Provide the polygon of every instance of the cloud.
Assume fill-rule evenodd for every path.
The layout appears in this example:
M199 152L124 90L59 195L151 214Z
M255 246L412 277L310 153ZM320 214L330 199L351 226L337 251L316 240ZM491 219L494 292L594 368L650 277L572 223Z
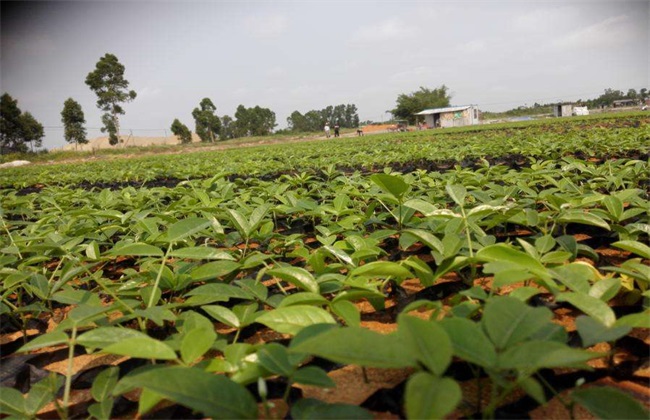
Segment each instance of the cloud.
M561 49L605 48L609 48L623 45L633 40L634 36L635 26L630 24L630 18L626 15L619 15L619 16L608 18L600 22L572 32L567 35L556 39L552 42L552 46Z
M150 87L146 86L141 89L137 91L137 99L139 100L153 98L159 96L162 91L160 88L156 87Z
M390 19L373 25L364 26L355 31L352 36L352 41L358 43L369 43L393 41L401 41L413 38L416 34L416 28L411 24L404 22L399 19Z
M390 78L392 82L407 82L420 83L420 81L425 80L433 74L433 68L426 66L418 66L418 67L393 74Z
M286 16L277 14L272 15L258 16L254 16L247 18L245 24L250 34L258 38L267 38L279 36L287 31L288 27L288 19Z
M483 51L487 48L487 43L483 40L477 39L461 44L458 48L458 50L465 53L475 53Z

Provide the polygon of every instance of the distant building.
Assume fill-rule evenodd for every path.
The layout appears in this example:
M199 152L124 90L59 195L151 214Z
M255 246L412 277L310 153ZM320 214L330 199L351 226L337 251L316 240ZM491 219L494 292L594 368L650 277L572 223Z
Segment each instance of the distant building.
M467 105L465 106L448 107L444 108L427 109L417 113L415 115L424 119L424 123L430 128L438 128L455 127L479 124L479 111L477 106L473 105ZM418 121L422 121L419 117Z
M555 117L561 117L572 116L573 114L573 104L557 104L553 106L553 113Z
M617 100L613 101L613 107L622 107L635 106L639 103L636 99L620 99L622 100Z

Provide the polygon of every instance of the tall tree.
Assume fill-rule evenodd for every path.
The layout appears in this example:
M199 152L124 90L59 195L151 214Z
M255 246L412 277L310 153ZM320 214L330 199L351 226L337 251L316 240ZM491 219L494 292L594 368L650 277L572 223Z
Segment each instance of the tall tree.
M125 66L120 63L115 55L106 53L98 62L94 71L92 71L87 75L85 83L95 92L98 98L97 105L105 114L101 117L104 124L101 132L108 132L110 145L116 145L119 141L119 124L118 115L122 115L125 113L121 104L125 102L129 102L136 98L137 94L132 90L128 90L129 83L124 77Z
M64 103L64 107L61 113L62 121L64 125L64 137L67 142L71 143L75 143L75 147L79 144L84 144L88 143L86 130L84 124L86 123L84 114L81 105L72 98L68 98Z
M44 136L44 127L28 112L24 112L20 117L20 122L21 126L22 136L24 143L30 143L32 151L34 151L34 147L40 147L42 144L42 139Z
M432 108L449 107L451 97L448 93L448 89L444 84L440 87L433 89L422 87L417 91L409 94L400 94L396 101L396 107L389 111L394 117L408 120L410 124L415 122L415 118L414 114L423 110Z
M219 136L221 128L221 121L217 115L215 115L216 108L209 98L204 98L200 103L199 107L194 109L192 113L195 120L195 131L203 142L214 142Z
M17 100L13 99L8 93L4 93L0 99L0 151L3 155L5 153L26 151L26 146L22 138L20 115L21 111L17 104Z
M233 118L225 114L221 119L221 127L220 138L225 139L229 139L234 138L234 125Z
M192 139L191 132L187 126L183 124L176 118L171 125L171 130L174 135L176 135L183 144L191 143Z
M32 149L42 146L42 139L44 135L44 127L28 112L22 112L18 106L17 101L8 94L4 93L0 99L0 153L23 152L28 152L27 144L30 143Z

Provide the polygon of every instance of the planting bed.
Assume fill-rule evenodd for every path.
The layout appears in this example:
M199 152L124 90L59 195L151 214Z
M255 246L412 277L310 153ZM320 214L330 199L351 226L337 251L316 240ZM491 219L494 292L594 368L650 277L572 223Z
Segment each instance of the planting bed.
M124 418L137 416L159 418L441 418L481 417L514 418L648 418L650 337L649 291L650 127L647 115L641 115L441 132L426 131L188 155L11 169L0 173L2 193L0 253L2 367L0 413L14 416Z

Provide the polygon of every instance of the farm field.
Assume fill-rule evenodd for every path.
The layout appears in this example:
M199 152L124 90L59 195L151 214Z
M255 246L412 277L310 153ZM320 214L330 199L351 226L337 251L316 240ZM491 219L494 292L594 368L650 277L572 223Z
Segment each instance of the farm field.
M337 418L648 418L650 366L650 268L650 119L647 112L443 131L431 130L192 153L13 168L0 171L1 221L0 251L2 375L0 413L18 417L79 418Z

